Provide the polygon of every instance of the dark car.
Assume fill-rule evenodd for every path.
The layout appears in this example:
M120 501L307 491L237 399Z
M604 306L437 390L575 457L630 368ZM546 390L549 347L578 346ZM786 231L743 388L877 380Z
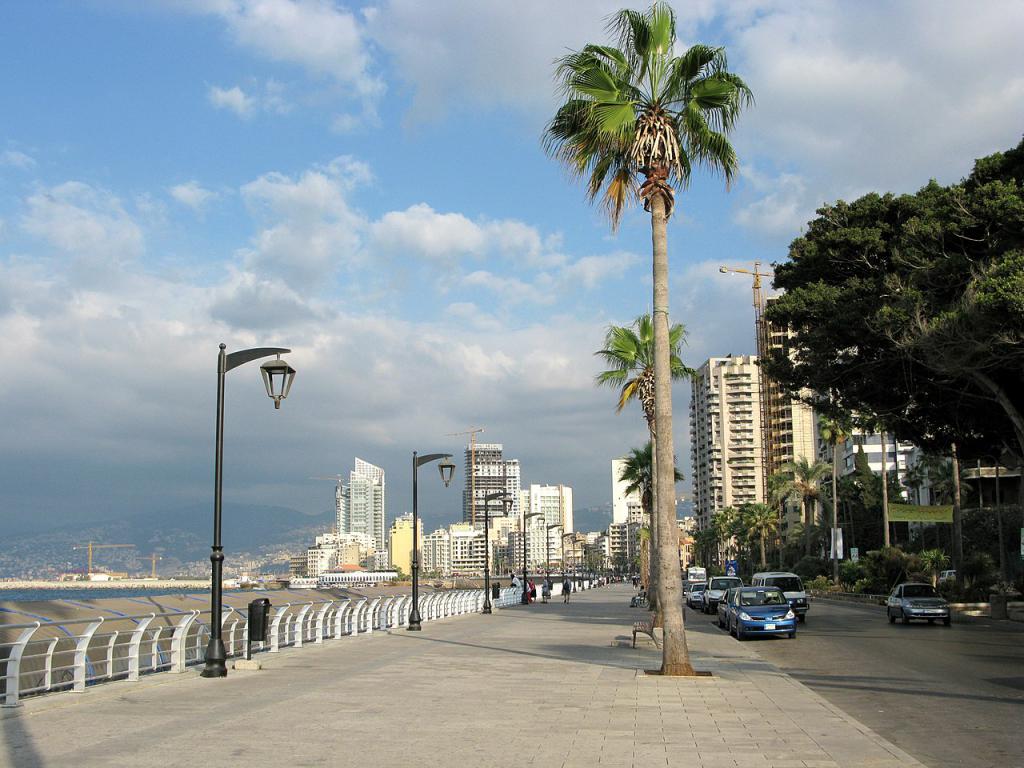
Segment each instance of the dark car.
M776 587L741 587L729 590L718 610L718 622L720 627L726 628L741 641L753 635L785 635L792 639L796 636L797 618L782 590Z
M914 619L927 620L930 625L940 619L946 627L951 625L951 616L948 603L931 585L923 583L903 583L896 586L887 600L887 615L890 623L894 623L899 617L905 625Z

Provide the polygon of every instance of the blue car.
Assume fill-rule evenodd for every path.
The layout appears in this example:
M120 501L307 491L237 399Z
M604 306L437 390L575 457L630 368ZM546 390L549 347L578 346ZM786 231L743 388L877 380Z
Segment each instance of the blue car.
M782 591L776 587L740 587L729 590L718 608L718 623L720 627L725 628L740 641L754 635L785 635L792 639L796 636L797 617Z

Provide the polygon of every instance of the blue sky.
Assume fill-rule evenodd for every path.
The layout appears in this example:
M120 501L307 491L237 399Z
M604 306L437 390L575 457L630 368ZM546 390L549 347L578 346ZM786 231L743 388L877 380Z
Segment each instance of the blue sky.
M233 500L320 510L332 505L331 489L306 478L348 471L356 454L389 470L390 515L408 508L410 451L461 450L449 433L477 424L523 463L524 481L571 484L581 507L609 501L609 460L645 439L639 411L614 415L612 392L593 390L596 350L609 323L623 324L649 307L649 229L642 210L630 213L616 234L540 146L540 133L555 103L550 62L568 49L603 38L603 20L620 2L423 3L396 0L360 5L328 0L95 0L88 2L11 3L0 10L0 328L7 371L0 386L9 438L0 449L4 517L36 525L106 518L206 500L212 484L213 368L218 341L232 349L274 343L294 348L295 390L278 413L262 398L255 368L233 371L228 382L226 493ZM820 203L873 190L911 191L933 177L948 183L968 173L973 158L1016 144L1024 125L1024 64L1018 54L1024 11L1020 3L703 2L677 4L681 42L722 44L758 99L734 136L744 168L732 190L705 174L694 179L670 228L672 316L690 329L687 362L696 366L710 355L753 351L748 282L717 273L718 264L778 260ZM689 475L686 384L675 389L678 464ZM456 517L459 494L424 489L428 520Z

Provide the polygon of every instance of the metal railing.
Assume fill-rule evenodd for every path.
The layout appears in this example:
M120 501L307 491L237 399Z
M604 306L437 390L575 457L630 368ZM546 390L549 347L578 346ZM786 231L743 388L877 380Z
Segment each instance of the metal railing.
M138 681L142 675L164 671L178 674L205 661L205 650L209 636L209 611L186 611L107 616L0 625L0 670L0 707L16 707L22 698L61 691L84 692L88 686L116 680ZM253 642L252 652L278 653L285 647L301 648L305 644L321 644L325 641L407 626L411 603L410 595L282 603L272 607L267 641ZM481 611L484 600L482 589L425 593L420 596L420 613L424 622ZM220 620L227 656L243 656L248 636L248 617L246 611L226 606ZM510 587L503 589L492 605L502 607L519 603L519 592Z

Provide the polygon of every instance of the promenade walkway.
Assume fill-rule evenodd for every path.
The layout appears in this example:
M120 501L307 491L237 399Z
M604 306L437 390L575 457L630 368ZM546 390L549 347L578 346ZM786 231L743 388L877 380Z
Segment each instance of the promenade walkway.
M220 765L458 768L637 766L822 768L921 765L757 656L755 642L741 644L705 625L688 634L696 667L713 671L714 677L678 679L644 675L641 669L656 667L661 654L651 646L628 648L631 624L640 612L628 607L630 588L615 586L573 595L572 602L505 609L492 615L453 618L425 624L422 634L398 630L262 656L262 672L233 672L224 680L202 680L194 670L26 701L24 707L0 712L0 766L49 767Z

